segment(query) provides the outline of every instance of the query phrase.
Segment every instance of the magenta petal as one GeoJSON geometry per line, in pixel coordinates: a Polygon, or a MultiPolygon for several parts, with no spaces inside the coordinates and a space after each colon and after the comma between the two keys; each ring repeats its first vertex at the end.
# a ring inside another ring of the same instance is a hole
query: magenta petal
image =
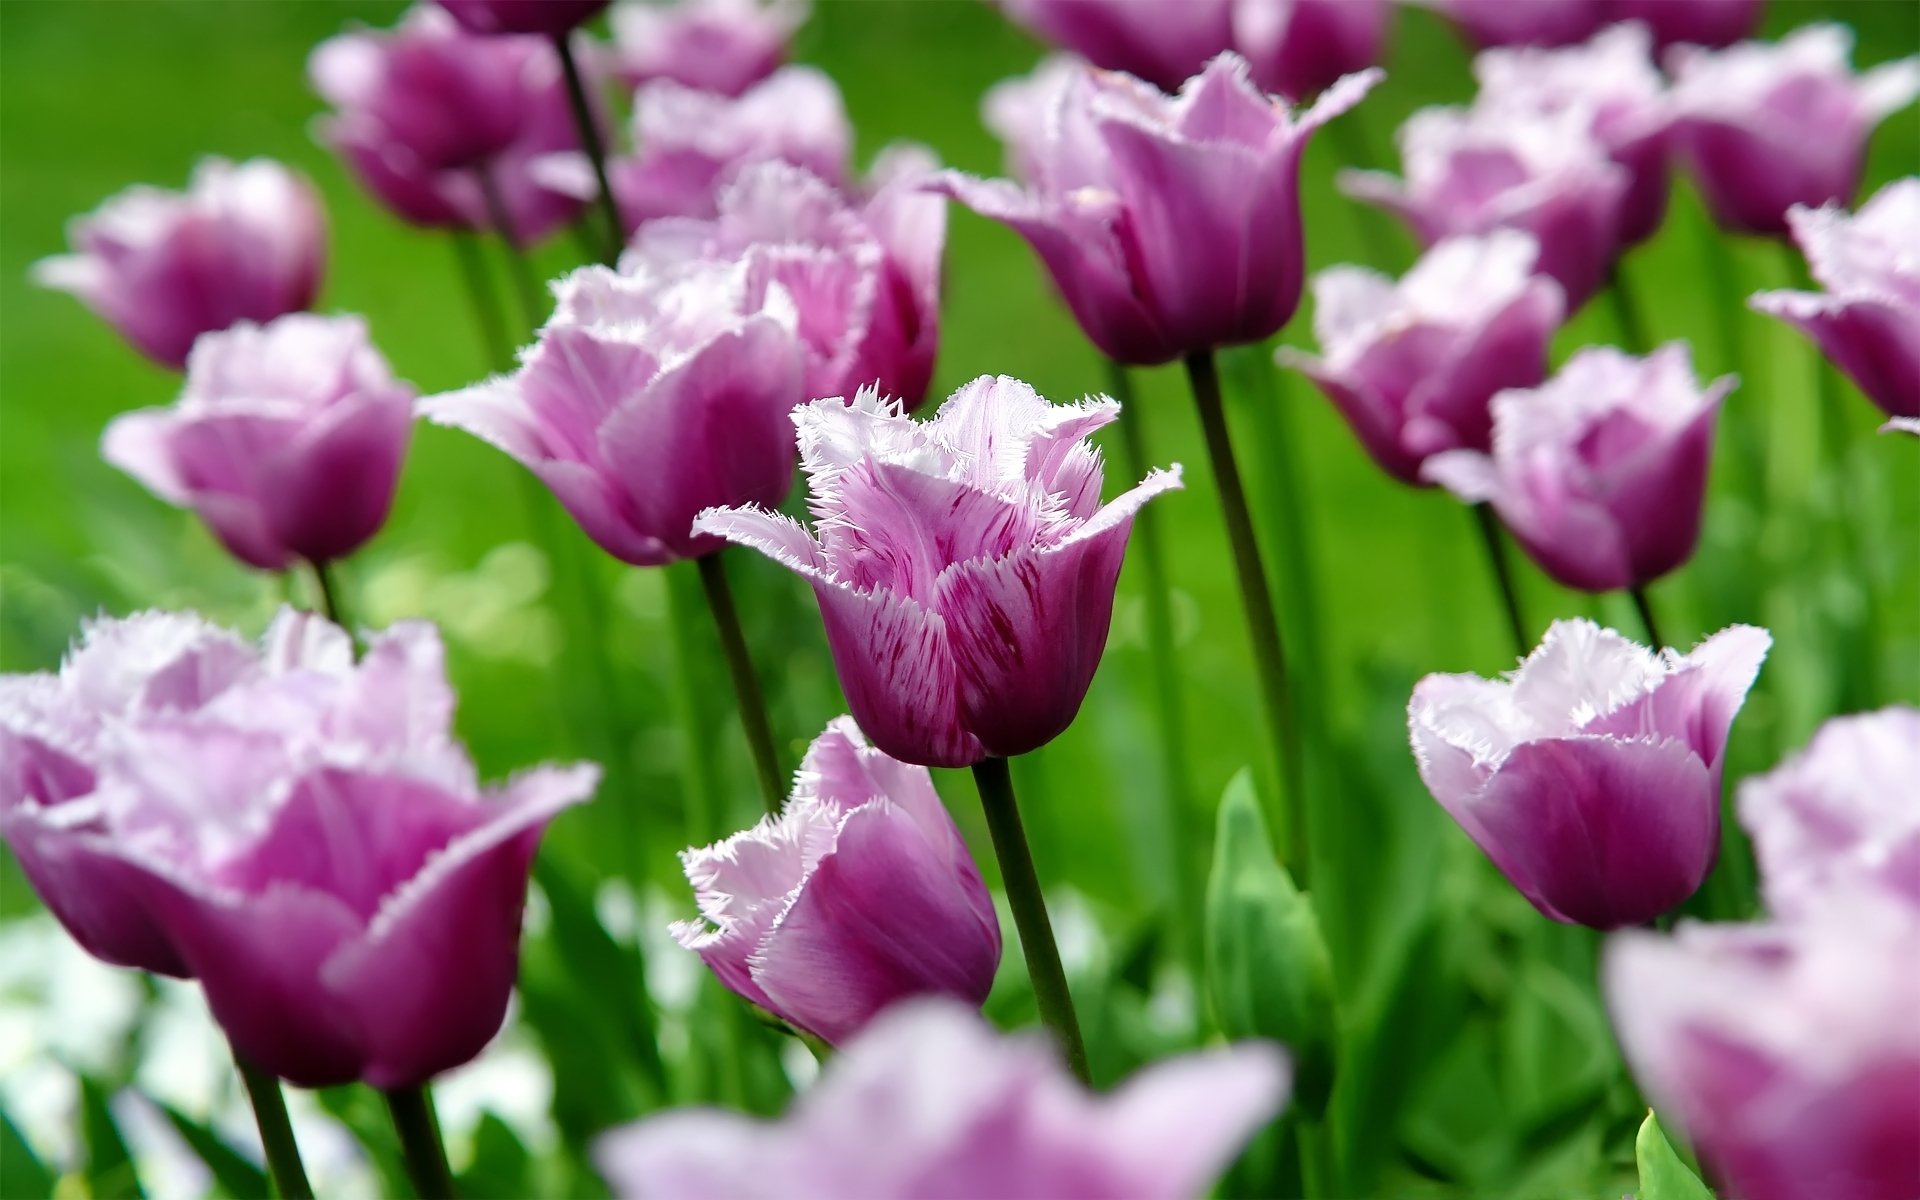
{"type": "Polygon", "coordinates": [[[1861,297],[1843,297],[1791,292],[1771,292],[1754,295],[1751,306],[1795,325],[1876,404],[1892,416],[1920,417],[1920,317],[1913,308],[1861,297]]]}
{"type": "Polygon", "coordinates": [[[302,443],[291,447],[271,464],[276,484],[265,493],[268,517],[287,546],[309,561],[326,562],[351,554],[383,526],[390,510],[412,424],[411,391],[391,390],[358,395],[341,401],[306,431],[302,443]]]}
{"type": "Polygon", "coordinates": [[[1738,624],[1725,629],[1695,647],[1682,664],[1644,696],[1581,727],[1581,733],[1602,736],[1671,738],[1685,743],[1708,766],[1717,782],[1728,735],[1772,643],[1766,630],[1738,624]]]}
{"type": "Polygon", "coordinates": [[[885,590],[863,591],[816,579],[814,583],[839,679],[852,714],[877,749],[903,761],[926,766],[966,766],[986,756],[978,739],[960,724],[956,669],[945,626],[939,616],[911,599],[885,590]]]}
{"type": "MultiPolygon", "coordinates": [[[[618,1200],[688,1200],[695,1197],[752,1197],[776,1167],[763,1124],[743,1115],[719,1110],[685,1108],[668,1111],[600,1135],[593,1144],[592,1159],[618,1200]]],[[[798,1184],[791,1176],[781,1175],[788,1183],[798,1184]]]]}
{"type": "Polygon", "coordinates": [[[1157,1062],[1130,1078],[1112,1094],[1104,1121],[1116,1168],[1123,1163],[1127,1189],[1138,1196],[1203,1196],[1256,1130],[1272,1120],[1287,1100],[1291,1071],[1285,1054],[1273,1045],[1249,1042],[1157,1062]]]}

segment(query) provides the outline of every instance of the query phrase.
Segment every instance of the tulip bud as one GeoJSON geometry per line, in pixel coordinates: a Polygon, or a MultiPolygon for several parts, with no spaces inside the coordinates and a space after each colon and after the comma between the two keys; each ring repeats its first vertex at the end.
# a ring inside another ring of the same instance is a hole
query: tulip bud
{"type": "Polygon", "coordinates": [[[434,0],[472,33],[491,35],[535,34],[561,38],[608,6],[609,0],[434,0]]]}
{"type": "Polygon", "coordinates": [[[774,71],[786,56],[788,42],[807,16],[808,0],[676,0],[672,3],[622,3],[610,10],[609,24],[613,40],[613,71],[623,87],[634,89],[654,79],[666,79],[702,91],[736,96],[774,71]]]}

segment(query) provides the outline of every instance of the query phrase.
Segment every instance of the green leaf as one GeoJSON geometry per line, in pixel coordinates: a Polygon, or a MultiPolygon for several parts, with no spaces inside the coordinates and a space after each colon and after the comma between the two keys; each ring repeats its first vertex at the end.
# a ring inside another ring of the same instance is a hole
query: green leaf
{"type": "Polygon", "coordinates": [[[471,1164],[458,1180],[458,1194],[471,1200],[505,1200],[539,1194],[531,1182],[531,1157],[510,1126],[492,1112],[484,1112],[475,1131],[471,1164]]]}
{"type": "Polygon", "coordinates": [[[209,1170],[222,1193],[237,1200],[271,1195],[266,1173],[261,1167],[231,1147],[208,1126],[194,1120],[170,1106],[150,1099],[209,1170]]]}
{"type": "Polygon", "coordinates": [[[1681,1159],[1664,1134],[1654,1113],[1650,1110],[1636,1137],[1635,1150],[1640,1182],[1638,1200],[1713,1200],[1713,1193],[1681,1159]]]}
{"type": "Polygon", "coordinates": [[[8,1197],[48,1197],[52,1195],[56,1178],[41,1162],[4,1110],[0,1110],[0,1195],[8,1197]]]}
{"type": "Polygon", "coordinates": [[[81,1081],[82,1125],[88,1152],[84,1174],[92,1197],[96,1200],[142,1200],[144,1194],[128,1149],[113,1117],[105,1088],[95,1080],[82,1076],[81,1081]]]}
{"type": "Polygon", "coordinates": [[[1230,1038],[1263,1037],[1283,1042],[1294,1056],[1297,1101],[1310,1116],[1322,1115],[1331,1089],[1335,1016],[1331,964],[1310,898],[1300,892],[1274,856],[1249,771],[1243,770],[1228,784],[1219,811],[1215,856],[1207,890],[1205,924],[1207,973],[1216,1019],[1230,1038]]]}

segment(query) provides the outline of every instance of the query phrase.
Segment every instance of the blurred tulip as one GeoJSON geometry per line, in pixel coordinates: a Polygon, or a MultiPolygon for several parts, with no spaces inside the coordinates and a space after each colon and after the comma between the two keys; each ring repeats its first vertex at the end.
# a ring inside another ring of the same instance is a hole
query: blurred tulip
{"type": "Polygon", "coordinates": [[[1827,289],[1824,293],[1764,292],[1752,297],[1751,307],[1791,323],[1816,342],[1831,361],[1850,376],[1864,393],[1891,416],[1920,417],[1920,251],[1920,179],[1908,178],[1888,184],[1851,217],[1834,207],[1789,209],[1788,222],[1805,256],[1812,277],[1827,289]]]}
{"type": "Polygon", "coordinates": [[[237,165],[220,157],[201,160],[183,194],[141,185],[115,195],[94,212],[69,223],[68,238],[74,252],[34,263],[33,280],[42,286],[71,293],[111,324],[141,353],[166,367],[182,368],[197,336],[248,320],[262,322],[309,307],[319,290],[326,249],[325,218],[318,198],[307,179],[274,161],[258,158],[237,165]]]}
{"type": "Polygon", "coordinates": [[[1920,436],[1920,417],[1907,418],[1903,417],[1893,417],[1880,427],[1880,432],[1884,433],[1899,432],[1920,436]]]}
{"type": "Polygon", "coordinates": [[[1915,780],[1920,778],[1920,708],[1892,707],[1873,713],[1834,718],[1820,728],[1806,749],[1765,775],[1744,780],[1739,793],[1740,820],[1752,836],[1768,908],[1776,916],[1795,918],[1815,906],[1826,892],[1873,885],[1905,901],[1920,915],[1920,806],[1912,802],[1915,780]]]}
{"type": "Polygon", "coordinates": [[[1253,79],[1263,89],[1297,100],[1311,97],[1335,84],[1342,77],[1381,63],[1391,12],[1389,0],[1236,0],[1233,10],[1233,45],[1249,62],[1253,79]]]}
{"type": "Polygon", "coordinates": [[[1632,178],[1591,134],[1589,116],[1577,107],[1555,114],[1494,109],[1427,108],[1417,112],[1400,128],[1398,140],[1405,173],[1404,181],[1380,172],[1343,172],[1338,183],[1348,195],[1390,209],[1407,222],[1425,246],[1452,235],[1484,233],[1497,228],[1516,228],[1532,234],[1542,251],[1538,269],[1561,284],[1571,314],[1602,286],[1618,253],[1632,178]]]}
{"type": "Polygon", "coordinates": [[[601,266],[578,269],[555,285],[557,309],[514,374],[421,401],[418,414],[438,424],[464,429],[514,457],[546,483],[588,535],[618,559],[643,567],[711,553],[721,542],[689,533],[695,514],[716,504],[779,504],[792,484],[795,444],[788,414],[802,399],[802,361],[792,300],[778,284],[753,280],[746,265],[697,264],[669,272],[623,276],[601,266]]]}
{"type": "Polygon", "coordinates": [[[1734,379],[1726,376],[1702,390],[1695,380],[1686,344],[1674,342],[1638,360],[1610,347],[1590,347],[1575,354],[1555,376],[1536,389],[1504,392],[1493,399],[1493,446],[1490,454],[1471,450],[1445,451],[1426,462],[1422,476],[1444,486],[1468,503],[1490,502],[1518,540],[1545,571],[1565,586],[1594,592],[1642,586],[1685,563],[1697,545],[1715,420],[1734,379]]]}
{"type": "Polygon", "coordinates": [[[470,32],[486,35],[536,34],[551,38],[563,37],[607,7],[609,0],[434,0],[470,32]]]}
{"type": "Polygon", "coordinates": [[[995,0],[1007,17],[1050,45],[1075,53],[1101,69],[1126,72],[1169,93],[1177,90],[1212,58],[1233,46],[1234,0],[995,0]]]}
{"type": "Polygon", "coordinates": [[[747,165],[720,191],[715,219],[664,218],[642,225],[623,264],[629,269],[661,269],[692,260],[745,261],[751,274],[777,281],[791,295],[800,317],[798,334],[808,356],[804,397],[845,396],[871,384],[913,409],[925,398],[938,343],[941,264],[946,232],[946,202],[916,186],[933,168],[924,154],[898,152],[892,175],[869,201],[857,204],[804,168],[776,160],[747,165]]]}
{"type": "Polygon", "coordinates": [[[232,555],[262,570],[284,570],[303,560],[319,564],[349,555],[377,532],[388,516],[411,429],[412,386],[394,378],[359,316],[329,317],[295,313],[261,327],[248,323],[200,338],[189,360],[184,391],[174,407],[126,413],[110,422],[102,441],[102,455],[165,501],[194,510],[232,555]]]}
{"type": "Polygon", "coordinates": [[[1297,308],[1305,269],[1298,182],[1300,156],[1313,130],[1356,103],[1380,77],[1378,71],[1349,76],[1298,117],[1254,88],[1242,59],[1228,53],[1215,59],[1173,98],[1126,76],[1083,70],[1062,89],[1045,124],[1047,142],[1024,152],[1036,171],[1027,188],[948,171],[938,188],[985,216],[1004,222],[1028,240],[1045,264],[1089,338],[1114,360],[1149,365],[1222,346],[1258,341],[1281,328],[1297,308]]]}
{"type": "Polygon", "coordinates": [[[1563,316],[1561,291],[1552,280],[1531,274],[1539,249],[1531,237],[1515,230],[1498,230],[1483,237],[1453,237],[1434,246],[1399,283],[1363,267],[1335,266],[1314,277],[1314,327],[1324,357],[1316,358],[1283,346],[1277,360],[1308,375],[1337,407],[1381,467],[1405,483],[1422,484],[1421,467],[1431,455],[1451,449],[1490,450],[1494,393],[1537,385],[1546,377],[1548,345],[1563,316]]]}
{"type": "Polygon", "coordinates": [[[665,4],[646,0],[628,0],[611,8],[609,22],[613,37],[612,70],[623,86],[632,89],[658,78],[701,91],[736,96],[775,71],[786,57],[788,41],[807,17],[809,0],[677,0],[665,4]]]}
{"type": "Polygon", "coordinates": [[[1563,46],[1584,41],[1610,20],[1610,0],[1427,0],[1430,5],[1454,21],[1474,44],[1481,47],[1512,46],[1563,46]]]}
{"type": "Polygon", "coordinates": [[[1655,45],[1662,48],[1681,43],[1705,46],[1726,46],[1750,36],[1758,26],[1766,0],[1607,0],[1608,18],[1615,22],[1641,22],[1651,32],[1655,45]]]}
{"type": "Polygon", "coordinates": [[[1648,1100],[1687,1135],[1724,1194],[1748,1200],[1904,1200],[1920,1194],[1920,1123],[1914,1119],[1920,1084],[1920,971],[1920,921],[1876,896],[1853,894],[1794,921],[1767,925],[1686,925],[1672,938],[1634,931],[1620,933],[1607,945],[1601,975],[1619,1042],[1648,1100]]]}
{"type": "Polygon", "coordinates": [[[715,845],[683,852],[682,861],[699,903],[703,919],[675,924],[674,937],[701,956],[727,988],[782,1019],[837,1046],[855,1034],[885,1007],[910,996],[941,993],[979,1007],[990,991],[1002,949],[996,909],[960,834],[940,801],[926,768],[903,764],[870,747],[850,717],[838,717],[814,741],[800,767],[793,792],[781,812],[715,845]]]}
{"type": "Polygon", "coordinates": [[[599,1138],[593,1154],[616,1196],[682,1200],[723,1196],[747,1200],[907,1200],[911,1197],[998,1197],[1014,1200],[1125,1196],[1130,1200],[1181,1200],[1205,1193],[1244,1142],[1284,1105],[1288,1073],[1283,1055],[1267,1043],[1249,1043],[1192,1054],[1148,1066],[1108,1095],[1091,1095],[1070,1079],[1041,1037],[999,1035],[961,1004],[924,999],[887,1012],[827,1064],[822,1078],[776,1123],[718,1110],[683,1110],[651,1116],[599,1138]]]}
{"type": "Polygon", "coordinates": [[[866,388],[850,406],[841,398],[818,400],[793,413],[816,526],[812,535],[797,521],[764,507],[702,512],[694,531],[751,546],[809,579],[819,600],[840,680],[856,721],[881,751],[904,762],[955,767],[1033,750],[1064,731],[1077,712],[1105,647],[1117,574],[1136,510],[1155,495],[1180,486],[1178,469],[1152,472],[1142,484],[1102,507],[1102,461],[1087,436],[1116,418],[1120,406],[1105,397],[1054,407],[1017,379],[984,376],[956,391],[929,422],[917,423],[866,388]]]}
{"type": "Polygon", "coordinates": [[[1920,96],[1920,55],[1888,63],[1856,75],[1850,65],[1852,36],[1842,25],[1804,26],[1777,43],[1745,42],[1717,52],[1690,46],[1675,46],[1667,58],[1674,77],[1674,146],[1722,228],[1739,233],[1782,235],[1789,231],[1788,211],[1794,206],[1850,205],[1861,182],[1868,138],[1876,124],[1920,96]]]}
{"type": "Polygon", "coordinates": [[[1435,798],[1539,912],[1557,921],[1610,929],[1648,921],[1686,900],[1697,889],[1718,855],[1720,823],[1720,783],[1728,733],[1771,643],[1765,630],[1736,625],[1702,642],[1687,656],[1666,649],[1658,655],[1586,620],[1555,621],[1534,653],[1505,681],[1467,675],[1427,675],[1415,688],[1409,708],[1411,740],[1421,777],[1435,798]]]}

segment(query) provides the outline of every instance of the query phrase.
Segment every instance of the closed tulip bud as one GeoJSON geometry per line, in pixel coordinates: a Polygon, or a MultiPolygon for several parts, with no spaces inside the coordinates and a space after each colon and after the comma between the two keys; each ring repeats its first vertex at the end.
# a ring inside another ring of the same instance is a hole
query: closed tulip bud
{"type": "Polygon", "coordinates": [[[925,993],[951,996],[977,1007],[989,993],[1002,949],[996,909],[961,836],[939,799],[926,769],[901,763],[870,747],[851,718],[839,717],[812,743],[782,812],[713,846],[685,851],[681,857],[704,918],[673,927],[680,944],[699,953],[724,985],[761,1008],[833,1044],[842,1043],[895,1001],[925,993]]]}
{"type": "Polygon", "coordinates": [[[1170,93],[1217,55],[1233,47],[1234,0],[997,0],[998,6],[1013,21],[1053,47],[1076,54],[1101,69],[1126,72],[1170,93]]]}
{"type": "Polygon", "coordinates": [[[607,7],[609,0],[434,0],[465,28],[476,34],[495,35],[535,34],[551,37],[563,37],[607,7]]]}
{"type": "Polygon", "coordinates": [[[638,566],[658,565],[718,550],[719,539],[689,532],[696,514],[717,504],[778,504],[792,486],[795,438],[787,415],[802,399],[802,364],[792,300],[778,284],[752,280],[746,265],[697,264],[665,274],[623,275],[601,267],[582,268],[555,285],[557,309],[514,374],[421,401],[418,414],[434,422],[466,430],[520,461],[549,487],[586,533],[613,556],[638,566]]]}
{"type": "Polygon", "coordinates": [[[1817,293],[1780,291],[1757,293],[1750,302],[1753,308],[1785,320],[1815,341],[1830,361],[1846,373],[1869,398],[1891,416],[1920,418],[1920,256],[1913,248],[1920,244],[1920,179],[1908,178],[1888,184],[1851,217],[1834,207],[1790,209],[1787,218],[1814,279],[1827,290],[1817,293]]]}
{"type": "Polygon", "coordinates": [[[1569,587],[1595,592],[1642,586],[1683,564],[1697,546],[1715,421],[1722,401],[1735,382],[1728,376],[1701,390],[1694,377],[1686,344],[1672,343],[1639,360],[1608,347],[1590,347],[1574,355],[1559,372],[1539,388],[1505,392],[1494,398],[1492,452],[1449,451],[1430,458],[1422,473],[1469,503],[1490,502],[1519,542],[1551,577],[1569,587]]]}
{"type": "Polygon", "coordinates": [[[1533,654],[1505,681],[1466,675],[1428,675],[1415,688],[1409,708],[1410,736],[1422,779],[1437,800],[1537,910],[1554,920],[1607,930],[1648,921],[1692,896],[1716,859],[1719,844],[1721,775],[1729,729],[1771,643],[1767,632],[1743,625],[1725,629],[1684,656],[1670,650],[1654,653],[1586,620],[1555,622],[1533,654]]]}
{"type": "Polygon", "coordinates": [[[184,194],[140,185],[111,198],[95,212],[71,222],[67,233],[74,253],[41,260],[32,268],[35,283],[75,295],[150,359],[174,369],[182,368],[197,337],[245,321],[263,322],[308,308],[318,292],[325,258],[325,221],[318,197],[304,177],[275,162],[259,158],[239,164],[210,157],[198,164],[184,194]]]}
{"type": "Polygon", "coordinates": [[[1602,982],[1619,1043],[1640,1086],[1659,1113],[1687,1136],[1722,1194],[1748,1200],[1902,1200],[1920,1194],[1920,1127],[1913,1118],[1920,1087],[1920,979],[1920,924],[1912,912],[1871,893],[1851,893],[1791,921],[1765,925],[1684,925],[1673,938],[1629,930],[1609,940],[1602,964],[1602,982]]]}
{"type": "Polygon", "coordinates": [[[1726,46],[1750,36],[1758,25],[1766,0],[1608,0],[1609,19],[1618,22],[1639,22],[1649,29],[1657,46],[1664,47],[1682,43],[1703,46],[1726,46]]]}
{"type": "Polygon", "coordinates": [[[194,510],[235,558],[263,570],[285,570],[301,560],[322,563],[348,555],[377,533],[388,515],[411,430],[414,390],[393,377],[386,361],[369,340],[363,318],[292,314],[262,327],[246,324],[201,338],[189,360],[185,388],[174,407],[126,413],[109,424],[102,441],[102,455],[166,501],[194,510]]]}
{"type": "Polygon", "coordinates": [[[790,38],[807,17],[808,0],[676,0],[672,3],[622,3],[611,8],[609,23],[613,39],[612,70],[622,86],[632,89],[656,79],[666,79],[700,91],[736,96],[774,71],[785,59],[790,38]]]}
{"type": "Polygon", "coordinates": [[[1297,100],[1313,96],[1331,86],[1344,76],[1381,63],[1392,8],[1386,0],[1237,0],[1233,8],[1234,47],[1248,60],[1254,80],[1264,89],[1297,100]]]}
{"type": "Polygon", "coordinates": [[[1277,1049],[1257,1042],[1192,1054],[1148,1066],[1107,1095],[1091,1095],[1068,1075],[1041,1036],[997,1034],[961,1004],[923,999],[886,1013],[826,1064],[819,1082],[795,1101],[786,1117],[771,1123],[723,1110],[683,1110],[654,1115],[599,1138],[593,1154],[616,1197],[685,1200],[723,1196],[754,1200],[907,1200],[912,1197],[1126,1197],[1130,1200],[1181,1200],[1205,1193],[1245,1141],[1283,1106],[1287,1085],[1286,1061],[1277,1049]]]}
{"type": "Polygon", "coordinates": [[[1433,6],[1454,21],[1473,44],[1483,47],[1510,46],[1563,46],[1584,41],[1609,20],[1609,0],[1430,0],[1433,6]]]}
{"type": "Polygon", "coordinates": [[[1674,79],[1674,145],[1720,227],[1736,233],[1783,235],[1789,231],[1788,212],[1794,206],[1850,205],[1861,182],[1870,132],[1883,118],[1911,103],[1920,92],[1920,55],[1888,63],[1855,76],[1850,64],[1852,34],[1843,26],[1825,24],[1802,27],[1777,43],[1746,42],[1718,51],[1676,45],[1667,57],[1674,79]]]}
{"type": "Polygon", "coordinates": [[[1548,345],[1564,314],[1560,289],[1551,279],[1531,274],[1539,249],[1530,236],[1515,230],[1500,230],[1483,237],[1457,237],[1438,243],[1398,283],[1362,267],[1335,266],[1314,279],[1314,326],[1323,354],[1317,358],[1283,347],[1277,360],[1310,376],[1337,407],[1378,464],[1403,482],[1421,484],[1421,466],[1434,454],[1453,449],[1489,450],[1492,443],[1491,399],[1500,390],[1537,385],[1546,375],[1548,345]]]}
{"type": "Polygon", "coordinates": [[[854,718],[881,752],[913,764],[957,766],[1034,750],[1062,732],[1077,714],[1105,646],[1117,576],[1135,512],[1153,496],[1180,486],[1178,469],[1152,472],[1142,484],[1102,506],[1102,464],[1088,435],[1118,417],[1119,405],[1104,396],[1071,406],[1052,406],[1018,379],[984,376],[960,388],[928,422],[918,423],[868,389],[850,405],[839,397],[814,401],[794,412],[815,530],[762,506],[702,512],[694,532],[749,545],[809,579],[819,600],[838,674],[854,718]]]}
{"type": "Polygon", "coordinates": [[[1920,777],[1920,709],[1893,707],[1873,713],[1834,718],[1821,727],[1807,748],[1766,775],[1744,780],[1739,793],[1739,814],[1753,841],[1768,909],[1778,917],[1797,917],[1816,905],[1828,892],[1870,886],[1903,901],[1920,914],[1920,807],[1911,802],[1915,779],[1920,777]]]}

